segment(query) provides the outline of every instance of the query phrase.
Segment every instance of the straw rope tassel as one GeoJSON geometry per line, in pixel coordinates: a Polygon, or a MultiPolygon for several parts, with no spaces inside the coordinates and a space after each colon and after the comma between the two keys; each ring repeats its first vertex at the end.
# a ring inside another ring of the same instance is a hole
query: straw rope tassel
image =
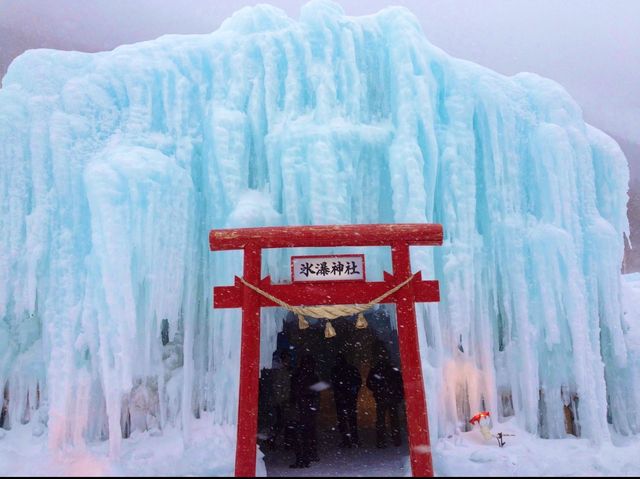
{"type": "Polygon", "coordinates": [[[362,312],[358,314],[355,327],[357,328],[355,329],[364,329],[368,327],[368,323],[363,313],[362,312]]]}
{"type": "Polygon", "coordinates": [[[303,330],[309,328],[309,324],[308,322],[302,314],[298,314],[298,325],[300,330],[303,330]]]}
{"type": "Polygon", "coordinates": [[[335,336],[336,336],[336,332],[333,326],[332,325],[330,320],[326,321],[325,331],[325,335],[324,333],[325,338],[331,338],[335,336]]]}

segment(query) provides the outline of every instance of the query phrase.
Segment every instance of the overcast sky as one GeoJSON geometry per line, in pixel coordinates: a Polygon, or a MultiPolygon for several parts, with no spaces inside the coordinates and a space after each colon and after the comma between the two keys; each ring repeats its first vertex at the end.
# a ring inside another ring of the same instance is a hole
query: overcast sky
{"type": "MultiPolygon", "coordinates": [[[[452,55],[474,61],[508,75],[523,71],[531,71],[556,80],[564,86],[583,107],[587,121],[623,139],[640,144],[640,1],[636,0],[482,0],[341,0],[341,4],[349,16],[373,13],[391,4],[406,6],[418,17],[429,40],[452,55]]],[[[224,19],[243,6],[264,3],[255,1],[169,0],[0,0],[0,72],[4,72],[11,59],[27,48],[44,47],[93,51],[111,49],[118,45],[154,38],[165,33],[201,33],[214,31],[224,19]]],[[[302,0],[272,0],[268,2],[283,9],[292,17],[297,19],[302,0]]]]}

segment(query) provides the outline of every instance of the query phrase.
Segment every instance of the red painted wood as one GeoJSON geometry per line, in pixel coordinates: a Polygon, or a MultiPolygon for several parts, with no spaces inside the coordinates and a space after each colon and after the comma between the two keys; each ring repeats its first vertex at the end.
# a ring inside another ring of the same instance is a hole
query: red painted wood
{"type": "MultiPolygon", "coordinates": [[[[406,412],[412,473],[414,477],[433,477],[433,469],[428,424],[426,403],[419,348],[415,308],[413,297],[412,284],[410,283],[405,287],[398,291],[396,306],[401,365],[404,387],[406,412]]],[[[410,262],[409,245],[405,243],[395,243],[392,247],[392,260],[395,277],[406,277],[411,274],[410,262]]]]}
{"type": "Polygon", "coordinates": [[[388,245],[394,242],[403,242],[413,245],[441,245],[443,237],[442,226],[437,224],[368,224],[364,225],[293,226],[261,228],[251,228],[211,230],[209,237],[211,251],[239,249],[244,248],[246,244],[253,243],[258,244],[263,248],[310,247],[371,246],[379,246],[388,245]]]}
{"type": "MultiPolygon", "coordinates": [[[[293,306],[303,306],[339,304],[365,304],[376,298],[406,279],[388,275],[384,282],[332,282],[312,283],[271,284],[271,277],[264,278],[255,286],[293,306]]],[[[213,302],[215,308],[235,308],[242,307],[244,286],[236,276],[234,286],[222,286],[214,287],[213,302]]],[[[419,273],[412,282],[413,288],[413,302],[439,302],[439,281],[423,281],[419,273]]],[[[261,307],[274,307],[278,305],[262,295],[258,295],[258,300],[261,307]]],[[[384,299],[384,303],[394,303],[401,290],[384,299]]]]}
{"type": "MultiPolygon", "coordinates": [[[[257,424],[259,392],[259,362],[260,340],[260,307],[257,294],[248,288],[244,288],[242,299],[242,319],[240,373],[237,437],[235,472],[236,477],[248,477],[255,476],[256,462],[257,424]]],[[[245,246],[244,255],[243,275],[249,282],[256,282],[260,279],[261,261],[261,248],[253,243],[245,246]]]]}

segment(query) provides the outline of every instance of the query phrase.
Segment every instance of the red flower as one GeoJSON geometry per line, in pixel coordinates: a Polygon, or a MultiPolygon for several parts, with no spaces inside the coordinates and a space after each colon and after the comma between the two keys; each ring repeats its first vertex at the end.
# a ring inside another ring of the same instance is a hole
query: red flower
{"type": "Polygon", "coordinates": [[[478,423],[482,418],[491,416],[489,411],[483,411],[485,412],[481,412],[472,417],[470,421],[468,421],[472,424],[478,423]]]}

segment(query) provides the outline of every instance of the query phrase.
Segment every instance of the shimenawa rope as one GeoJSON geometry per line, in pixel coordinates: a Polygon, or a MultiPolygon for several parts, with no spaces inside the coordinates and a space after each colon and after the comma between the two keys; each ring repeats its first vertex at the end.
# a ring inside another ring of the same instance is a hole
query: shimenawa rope
{"type": "Polygon", "coordinates": [[[413,280],[418,273],[415,273],[407,279],[366,304],[344,305],[306,306],[293,306],[250,283],[241,277],[239,279],[244,285],[282,307],[292,312],[298,316],[300,329],[305,329],[310,326],[304,317],[308,316],[319,319],[326,319],[325,337],[332,337],[336,334],[334,329],[330,323],[330,321],[339,317],[358,314],[358,318],[356,324],[356,328],[362,329],[367,327],[367,322],[362,313],[371,308],[399,290],[413,280]]]}

